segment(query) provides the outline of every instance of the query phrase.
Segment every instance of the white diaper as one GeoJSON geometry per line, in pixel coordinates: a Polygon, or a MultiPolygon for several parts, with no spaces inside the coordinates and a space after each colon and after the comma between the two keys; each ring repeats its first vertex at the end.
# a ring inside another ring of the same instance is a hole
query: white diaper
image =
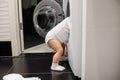
{"type": "Polygon", "coordinates": [[[63,21],[57,25],[51,30],[47,33],[47,34],[45,39],[46,45],[50,39],[56,39],[61,43],[65,43],[65,45],[68,41],[69,36],[70,26],[69,25],[70,21],[69,17],[65,19],[63,21]]]}

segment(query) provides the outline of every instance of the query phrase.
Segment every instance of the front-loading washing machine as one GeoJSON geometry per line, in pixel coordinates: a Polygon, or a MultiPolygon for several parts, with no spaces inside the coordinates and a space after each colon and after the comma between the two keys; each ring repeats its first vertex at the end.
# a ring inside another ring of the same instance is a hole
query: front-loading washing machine
{"type": "Polygon", "coordinates": [[[49,30],[51,30],[56,25],[63,20],[66,16],[64,13],[65,13],[63,9],[64,8],[63,5],[63,1],[65,0],[21,0],[22,6],[22,15],[23,29],[23,33],[22,38],[23,36],[23,40],[22,42],[24,47],[24,51],[28,52],[27,51],[27,49],[30,53],[29,48],[30,50],[31,48],[32,52],[37,51],[39,54],[42,50],[42,52],[49,52],[49,49],[45,49],[48,48],[45,44],[45,36],[49,30]],[[33,50],[34,49],[36,48],[40,50],[33,50]],[[37,46],[39,47],[36,47],[37,46]]]}

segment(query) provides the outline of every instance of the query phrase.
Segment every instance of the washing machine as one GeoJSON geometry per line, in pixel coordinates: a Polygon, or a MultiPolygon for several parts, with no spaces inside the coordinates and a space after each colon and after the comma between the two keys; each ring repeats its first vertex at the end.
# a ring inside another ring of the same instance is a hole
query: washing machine
{"type": "Polygon", "coordinates": [[[67,7],[67,3],[65,1],[67,0],[21,0],[22,8],[22,15],[23,29],[22,34],[24,35],[20,36],[24,38],[21,41],[21,42],[23,46],[23,52],[28,53],[28,52],[33,53],[34,51],[38,53],[43,52],[41,53],[46,52],[52,51],[45,45],[45,36],[49,30],[50,30],[63,20],[63,19],[68,16],[66,16],[67,12],[66,13],[67,7]],[[37,48],[37,50],[34,49],[37,48]]]}

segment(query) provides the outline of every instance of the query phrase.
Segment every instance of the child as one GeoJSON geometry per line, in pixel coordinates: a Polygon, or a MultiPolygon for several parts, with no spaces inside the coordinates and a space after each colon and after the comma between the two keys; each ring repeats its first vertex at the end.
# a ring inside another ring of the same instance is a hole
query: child
{"type": "Polygon", "coordinates": [[[51,30],[47,33],[45,40],[46,44],[51,48],[56,51],[53,57],[51,68],[51,70],[60,71],[66,70],[64,69],[66,68],[60,65],[59,66],[59,62],[61,58],[64,54],[65,47],[69,39],[70,25],[70,17],[68,17],[66,18],[61,22],[57,25],[51,30]]]}

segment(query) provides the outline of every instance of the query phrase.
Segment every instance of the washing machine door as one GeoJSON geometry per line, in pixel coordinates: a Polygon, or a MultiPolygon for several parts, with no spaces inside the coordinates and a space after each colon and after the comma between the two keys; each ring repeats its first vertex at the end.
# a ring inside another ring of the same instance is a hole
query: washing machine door
{"type": "Polygon", "coordinates": [[[58,3],[54,0],[41,0],[43,1],[39,2],[34,11],[33,16],[33,20],[34,26],[36,31],[40,36],[45,37],[45,36],[49,30],[51,30],[54,26],[55,28],[55,24],[56,25],[64,19],[64,16],[63,11],[59,3],[58,3]]]}

